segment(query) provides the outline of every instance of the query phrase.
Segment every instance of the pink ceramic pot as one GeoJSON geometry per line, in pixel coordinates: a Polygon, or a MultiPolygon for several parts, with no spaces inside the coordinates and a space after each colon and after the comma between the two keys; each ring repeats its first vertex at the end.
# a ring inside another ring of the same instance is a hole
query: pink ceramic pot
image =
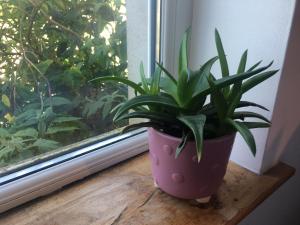
{"type": "Polygon", "coordinates": [[[232,147],[235,137],[235,133],[233,134],[218,138],[204,141],[204,147],[201,161],[198,164],[195,146],[195,142],[188,142],[186,146],[176,160],[175,157],[175,151],[181,139],[167,135],[163,133],[159,132],[152,128],[148,128],[149,145],[153,177],[157,185],[165,192],[176,197],[187,199],[202,199],[215,193],[221,184],[226,171],[232,147]]]}

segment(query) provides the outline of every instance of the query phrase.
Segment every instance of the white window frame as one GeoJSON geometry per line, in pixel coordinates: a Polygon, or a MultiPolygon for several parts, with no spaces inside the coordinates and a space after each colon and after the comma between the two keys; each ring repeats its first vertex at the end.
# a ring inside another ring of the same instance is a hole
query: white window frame
{"type": "MultiPolygon", "coordinates": [[[[2,212],[33,199],[50,193],[70,183],[83,178],[89,175],[104,169],[119,162],[141,153],[148,149],[147,138],[147,133],[143,130],[141,130],[132,132],[89,146],[54,159],[55,161],[64,158],[68,160],[66,161],[55,165],[23,177],[0,186],[0,212],[2,212]],[[86,152],[88,153],[77,157],[76,156],[86,152]],[[120,138],[124,139],[118,141],[120,138]]],[[[22,175],[26,170],[35,169],[38,167],[46,166],[54,161],[52,160],[50,160],[17,172],[12,175],[22,175]]]]}
{"type": "Polygon", "coordinates": [[[185,31],[192,25],[193,11],[193,0],[162,0],[161,29],[161,49],[160,47],[162,59],[163,64],[169,72],[177,77],[178,60],[179,48],[182,37],[185,31]]]}

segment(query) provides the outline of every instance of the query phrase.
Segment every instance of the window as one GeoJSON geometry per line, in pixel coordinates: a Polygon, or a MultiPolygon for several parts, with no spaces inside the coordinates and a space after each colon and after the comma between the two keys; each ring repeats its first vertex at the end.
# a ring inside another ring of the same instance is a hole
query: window
{"type": "Polygon", "coordinates": [[[6,0],[1,3],[0,10],[1,41],[0,46],[0,80],[1,84],[0,115],[0,212],[38,196],[48,193],[66,184],[95,172],[119,161],[137,154],[147,149],[146,132],[138,130],[120,136],[120,130],[130,121],[114,124],[110,112],[114,107],[129,97],[131,92],[125,86],[110,84],[98,84],[89,81],[99,76],[114,75],[136,80],[138,64],[142,60],[147,69],[151,57],[148,56],[148,21],[152,22],[148,18],[148,7],[155,7],[155,1],[148,1],[130,0],[100,0],[56,1],[31,0],[17,1],[6,0]]]}
{"type": "Polygon", "coordinates": [[[113,125],[111,109],[127,98],[127,88],[111,84],[97,85],[88,81],[100,76],[106,76],[113,75],[123,77],[128,77],[127,60],[126,21],[126,10],[124,1],[99,1],[95,0],[83,1],[29,1],[7,1],[1,4],[1,60],[1,94],[0,111],[1,115],[0,142],[0,167],[7,167],[32,158],[41,158],[41,154],[65,151],[70,148],[61,148],[85,139],[99,135],[98,138],[108,136],[107,132],[116,133],[117,128],[124,126],[126,122],[113,125]]]}

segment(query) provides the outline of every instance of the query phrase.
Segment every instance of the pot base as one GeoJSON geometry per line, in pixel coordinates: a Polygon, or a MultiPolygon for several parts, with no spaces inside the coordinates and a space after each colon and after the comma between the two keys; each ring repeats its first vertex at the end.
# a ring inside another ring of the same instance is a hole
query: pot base
{"type": "Polygon", "coordinates": [[[195,199],[197,203],[204,204],[209,202],[211,198],[211,196],[208,196],[206,197],[195,199]]]}
{"type": "MultiPolygon", "coordinates": [[[[194,199],[196,203],[203,204],[209,203],[211,198],[211,194],[210,196],[200,198],[194,199]]],[[[156,182],[154,180],[153,184],[155,188],[160,189],[160,188],[156,182]]]]}

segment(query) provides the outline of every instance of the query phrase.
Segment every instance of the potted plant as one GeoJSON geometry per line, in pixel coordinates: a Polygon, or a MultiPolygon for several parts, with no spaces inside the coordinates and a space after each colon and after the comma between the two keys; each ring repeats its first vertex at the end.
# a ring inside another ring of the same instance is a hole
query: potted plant
{"type": "Polygon", "coordinates": [[[257,107],[266,110],[266,108],[253,102],[244,101],[240,100],[244,93],[275,74],[277,70],[266,71],[273,63],[259,68],[261,61],[246,70],[247,50],[242,54],[238,68],[235,75],[230,75],[226,57],[218,31],[215,29],[215,39],[218,55],[210,59],[195,71],[188,68],[188,53],[187,49],[189,32],[184,34],[179,53],[178,79],[177,80],[158,62],[154,73],[150,78],[146,78],[142,63],[140,67],[141,83],[135,83],[127,79],[116,77],[100,77],[95,80],[102,82],[112,81],[119,82],[127,85],[135,90],[136,96],[119,105],[115,109],[114,121],[136,118],[144,118],[148,120],[126,126],[125,131],[140,127],[148,127],[149,146],[152,165],[152,172],[155,183],[164,191],[176,197],[187,199],[195,199],[207,201],[211,195],[217,191],[225,174],[236,132],[240,132],[255,157],[256,149],[255,140],[249,129],[269,127],[271,122],[260,114],[244,110],[245,107],[257,107]],[[216,60],[220,63],[222,77],[218,79],[212,74],[211,69],[216,60]],[[255,118],[260,120],[259,122],[245,121],[249,118],[255,118]]]}

